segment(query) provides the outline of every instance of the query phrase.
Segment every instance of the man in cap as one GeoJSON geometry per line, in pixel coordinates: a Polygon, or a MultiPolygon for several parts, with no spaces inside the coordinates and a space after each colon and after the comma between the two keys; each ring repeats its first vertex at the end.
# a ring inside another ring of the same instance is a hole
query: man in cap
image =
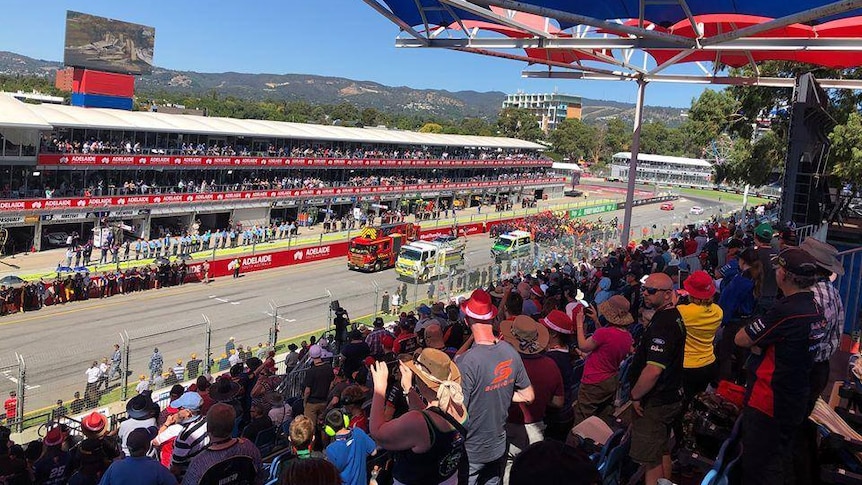
{"type": "Polygon", "coordinates": [[[175,423],[181,424],[183,428],[179,432],[174,443],[174,448],[171,460],[171,471],[176,475],[178,479],[182,479],[192,459],[210,444],[206,431],[206,419],[200,415],[200,410],[203,400],[197,392],[186,392],[178,399],[171,402],[170,406],[178,410],[176,414],[169,416],[165,423],[169,426],[175,423]]]}
{"type": "Polygon", "coordinates": [[[671,427],[680,413],[683,393],[682,382],[686,333],[682,317],[676,307],[676,296],[671,278],[662,272],[648,276],[642,287],[643,303],[655,312],[642,337],[642,342],[631,361],[630,380],[633,385],[630,393],[632,404],[636,414],[632,424],[632,436],[630,458],[645,468],[645,484],[655,485],[659,479],[671,477],[671,460],[669,444],[671,427]]]}
{"type": "Polygon", "coordinates": [[[227,404],[219,403],[213,405],[207,414],[206,421],[207,434],[210,444],[196,456],[192,460],[182,482],[183,484],[192,485],[216,483],[223,484],[263,484],[264,476],[261,470],[262,464],[260,452],[252,442],[244,438],[231,438],[236,416],[235,408],[227,404]]]}
{"type": "Polygon", "coordinates": [[[497,316],[497,308],[493,305],[490,295],[482,289],[477,289],[460,307],[471,330],[473,347],[456,357],[456,363],[461,373],[464,402],[468,412],[466,448],[469,462],[469,484],[474,485],[478,483],[496,485],[501,482],[506,456],[505,422],[511,402],[531,403],[534,399],[534,392],[519,354],[509,345],[496,339],[493,332],[493,325],[497,316]]]}
{"type": "Polygon", "coordinates": [[[342,349],[341,354],[344,358],[342,365],[343,374],[349,378],[363,365],[364,359],[370,355],[370,348],[359,330],[353,330],[347,333],[349,341],[342,349]]]}
{"type": "Polygon", "coordinates": [[[322,349],[317,345],[312,345],[309,349],[309,356],[312,362],[312,366],[306,371],[305,379],[303,384],[304,390],[303,396],[304,404],[304,415],[310,419],[314,424],[318,423],[320,418],[326,407],[330,387],[334,378],[334,374],[330,363],[322,360],[322,349]]]}
{"type": "Polygon", "coordinates": [[[150,443],[154,436],[155,432],[152,428],[141,428],[133,430],[128,438],[128,445],[130,453],[126,458],[112,463],[105,472],[99,485],[177,485],[177,480],[171,472],[157,461],[146,456],[150,448],[150,443]]]}
{"type": "Polygon", "coordinates": [[[200,372],[202,361],[201,359],[198,359],[196,353],[192,353],[189,360],[186,365],[186,370],[188,374],[188,379],[193,380],[197,379],[200,374],[200,372]]]}
{"type": "Polygon", "coordinates": [[[742,415],[743,437],[743,483],[783,484],[785,477],[792,473],[791,459],[794,439],[810,410],[809,403],[811,385],[809,381],[814,358],[812,350],[823,338],[827,325],[822,313],[815,302],[811,287],[817,283],[819,267],[816,259],[804,250],[796,247],[783,250],[774,259],[776,283],[784,295],[765,315],[758,317],[736,334],[735,344],[752,350],[747,364],[748,370],[747,392],[742,415]]]}
{"type": "Polygon", "coordinates": [[[530,403],[512,403],[509,408],[506,429],[508,448],[506,468],[506,478],[516,456],[530,445],[543,440],[545,427],[544,418],[548,407],[560,409],[564,402],[564,392],[561,374],[554,361],[542,354],[548,345],[549,335],[547,328],[526,315],[521,315],[501,323],[501,332],[503,339],[515,348],[519,354],[534,391],[534,400],[530,403]]]}

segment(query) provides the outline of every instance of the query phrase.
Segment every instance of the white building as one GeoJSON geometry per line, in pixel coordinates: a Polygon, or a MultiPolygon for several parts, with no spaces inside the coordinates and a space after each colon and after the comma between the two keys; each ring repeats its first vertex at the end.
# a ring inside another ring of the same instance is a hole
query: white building
{"type": "MultiPolygon", "coordinates": [[[[710,188],[714,187],[712,164],[702,159],[698,159],[639,153],[638,158],[636,177],[637,182],[644,183],[710,188]]],[[[631,152],[620,152],[613,155],[609,180],[628,181],[631,152]]]]}

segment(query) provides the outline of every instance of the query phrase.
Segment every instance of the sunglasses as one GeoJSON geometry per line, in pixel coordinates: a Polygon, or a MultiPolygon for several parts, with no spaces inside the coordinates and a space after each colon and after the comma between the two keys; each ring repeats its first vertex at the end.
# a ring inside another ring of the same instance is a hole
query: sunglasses
{"type": "Polygon", "coordinates": [[[672,291],[669,289],[656,288],[643,286],[642,285],[641,290],[642,293],[646,293],[650,295],[655,295],[657,292],[662,291],[672,291]]]}

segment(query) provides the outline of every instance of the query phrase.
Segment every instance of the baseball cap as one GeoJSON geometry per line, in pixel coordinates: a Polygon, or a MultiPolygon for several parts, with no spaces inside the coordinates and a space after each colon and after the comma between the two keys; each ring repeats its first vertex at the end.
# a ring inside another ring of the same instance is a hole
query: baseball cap
{"type": "Polygon", "coordinates": [[[176,409],[187,409],[196,411],[200,410],[203,401],[201,396],[196,392],[186,392],[181,396],[170,403],[170,406],[176,409]]]}
{"type": "Polygon", "coordinates": [[[818,263],[816,259],[803,249],[796,247],[788,247],[772,258],[772,263],[774,267],[781,267],[786,271],[801,276],[813,276],[817,274],[818,263]]]}
{"type": "Polygon", "coordinates": [[[772,226],[768,223],[762,223],[756,227],[754,232],[756,236],[762,239],[769,240],[773,238],[774,234],[774,230],[772,226]]]}

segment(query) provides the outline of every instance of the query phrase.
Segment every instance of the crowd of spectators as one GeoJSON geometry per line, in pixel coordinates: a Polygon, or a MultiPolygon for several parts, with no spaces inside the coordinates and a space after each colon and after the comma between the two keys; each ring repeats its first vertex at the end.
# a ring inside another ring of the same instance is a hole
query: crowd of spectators
{"type": "MultiPolygon", "coordinates": [[[[407,175],[379,176],[354,176],[345,181],[318,177],[302,177],[280,176],[269,178],[254,176],[243,177],[238,173],[229,177],[230,181],[189,177],[176,180],[175,175],[153,170],[152,177],[118,181],[116,186],[95,175],[82,189],[71,182],[63,181],[56,185],[46,185],[42,193],[36,195],[47,198],[131,195],[228,192],[262,190],[282,190],[342,187],[366,187],[416,185],[445,183],[517,180],[530,180],[552,176],[555,174],[541,167],[528,171],[511,170],[500,173],[478,175],[460,178],[438,176],[420,177],[407,175]]],[[[13,193],[8,187],[0,193],[5,198],[14,197],[13,193]]]]}
{"type": "MultiPolygon", "coordinates": [[[[809,483],[804,475],[819,470],[804,446],[813,436],[804,420],[826,385],[830,360],[836,350],[844,313],[831,278],[844,272],[832,246],[808,237],[798,247],[792,229],[777,233],[765,220],[745,223],[732,219],[691,225],[667,240],[647,239],[594,258],[569,261],[490,282],[463,298],[420,306],[415,312],[402,312],[388,325],[382,317],[337,334],[335,339],[291,345],[284,364],[301,385],[293,395],[274,374],[274,354],[226,363],[227,372],[214,380],[202,375],[190,386],[175,385],[165,409],[153,405],[146,387],[127,404],[128,415],[113,439],[105,436],[102,418],[89,414],[81,425],[90,444],[71,442],[59,426],[25,449],[0,439],[15,473],[37,477],[54,472],[64,477],[90,472],[78,463],[83,449],[108,449],[93,473],[105,483],[129,483],[116,480],[135,470],[165,477],[163,483],[212,483],[205,480],[231,469],[246,483],[263,483],[265,475],[285,484],[314,483],[419,483],[600,484],[609,470],[594,463],[597,452],[617,429],[627,429],[624,457],[612,474],[640,468],[648,485],[679,476],[670,458],[687,446],[697,446],[697,435],[688,432],[697,401],[718,400],[741,415],[742,436],[741,483],[809,483]],[[261,435],[278,426],[288,447],[268,471],[261,464],[261,435]],[[163,447],[173,439],[171,453],[163,447]]],[[[545,215],[524,223],[544,228],[552,216],[545,215]]],[[[346,328],[350,320],[342,311],[337,328],[346,328]]]]}
{"type": "Polygon", "coordinates": [[[346,147],[342,145],[310,144],[305,143],[285,145],[286,140],[274,143],[258,143],[254,146],[239,144],[211,143],[165,142],[157,146],[144,146],[138,141],[118,137],[105,140],[94,138],[70,140],[62,137],[44,136],[41,145],[41,151],[45,153],[148,154],[160,154],[198,156],[248,156],[312,158],[361,159],[373,158],[378,159],[463,159],[484,160],[488,159],[505,160],[538,159],[540,155],[533,151],[455,147],[388,147],[372,148],[365,146],[346,147]]]}

